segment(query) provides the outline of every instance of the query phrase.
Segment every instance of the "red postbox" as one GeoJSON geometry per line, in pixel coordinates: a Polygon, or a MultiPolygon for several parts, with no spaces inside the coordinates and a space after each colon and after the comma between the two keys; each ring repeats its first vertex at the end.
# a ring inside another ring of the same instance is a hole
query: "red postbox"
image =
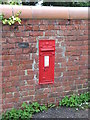
{"type": "Polygon", "coordinates": [[[55,56],[55,40],[39,40],[39,84],[45,84],[54,83],[54,70],[55,56]]]}

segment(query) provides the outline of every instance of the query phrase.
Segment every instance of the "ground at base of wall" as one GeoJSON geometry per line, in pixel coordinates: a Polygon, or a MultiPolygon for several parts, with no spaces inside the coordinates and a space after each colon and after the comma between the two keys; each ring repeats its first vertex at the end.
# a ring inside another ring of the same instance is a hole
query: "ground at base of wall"
{"type": "Polygon", "coordinates": [[[49,111],[44,112],[46,111],[39,113],[38,113],[34,115],[33,114],[33,118],[37,118],[35,119],[40,118],[86,118],[87,120],[88,116],[88,112],[89,114],[88,109],[82,110],[75,110],[75,108],[70,108],[62,107],[60,108],[51,108],[47,110],[49,111]]]}

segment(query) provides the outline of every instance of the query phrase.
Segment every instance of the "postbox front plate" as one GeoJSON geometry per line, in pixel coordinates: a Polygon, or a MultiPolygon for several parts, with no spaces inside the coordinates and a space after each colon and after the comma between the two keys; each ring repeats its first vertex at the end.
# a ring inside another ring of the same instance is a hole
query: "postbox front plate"
{"type": "Polygon", "coordinates": [[[40,40],[39,43],[39,84],[45,84],[54,83],[54,69],[55,55],[55,40],[40,40]]]}

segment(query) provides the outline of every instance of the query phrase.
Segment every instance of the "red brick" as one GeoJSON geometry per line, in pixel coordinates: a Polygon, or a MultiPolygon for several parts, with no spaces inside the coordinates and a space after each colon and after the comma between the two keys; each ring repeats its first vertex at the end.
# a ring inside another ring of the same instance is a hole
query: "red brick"
{"type": "Polygon", "coordinates": [[[30,32],[30,36],[43,36],[43,32],[41,31],[32,31],[34,32],[30,32]]]}
{"type": "Polygon", "coordinates": [[[2,77],[10,77],[10,71],[3,71],[2,73],[2,77]]]}
{"type": "Polygon", "coordinates": [[[80,24],[78,25],[82,24],[82,21],[81,20],[73,20],[73,24],[80,24]]]}
{"type": "Polygon", "coordinates": [[[6,82],[6,87],[11,87],[12,85],[12,83],[10,82],[6,82]]]}
{"type": "MultiPolygon", "coordinates": [[[[20,81],[12,81],[12,86],[18,86],[19,82],[20,81]]],[[[13,76],[12,75],[12,77],[13,77],[13,76]]]]}
{"type": "Polygon", "coordinates": [[[29,92],[30,97],[31,96],[35,94],[35,91],[33,90],[29,92]]]}
{"type": "Polygon", "coordinates": [[[22,86],[20,87],[20,91],[33,90],[34,88],[34,86],[32,85],[28,86],[30,85],[26,86],[22,86]]]}
{"type": "Polygon", "coordinates": [[[68,56],[78,56],[82,54],[82,51],[74,51],[72,52],[66,52],[65,55],[68,56]]]}
{"type": "Polygon", "coordinates": [[[67,51],[74,51],[78,49],[78,47],[76,46],[68,46],[66,47],[67,51]]]}
{"type": "Polygon", "coordinates": [[[15,23],[15,25],[10,26],[10,31],[14,31],[12,32],[18,31],[18,23],[15,23]]]}
{"type": "Polygon", "coordinates": [[[22,53],[22,49],[14,49],[13,52],[13,54],[16,54],[15,58],[17,59],[22,53]]]}
{"type": "Polygon", "coordinates": [[[88,26],[82,25],[81,24],[79,28],[82,30],[88,29],[88,26]]]}
{"type": "Polygon", "coordinates": [[[39,26],[37,25],[33,25],[33,29],[34,31],[38,31],[39,30],[39,26]]]}
{"type": "Polygon", "coordinates": [[[15,48],[15,44],[2,44],[2,48],[5,49],[11,49],[15,48]]]}
{"type": "Polygon", "coordinates": [[[7,93],[6,96],[6,98],[12,98],[13,97],[12,93],[7,93]]]}
{"type": "Polygon", "coordinates": [[[54,28],[54,30],[60,30],[60,26],[59,25],[55,25],[54,28]]]}
{"type": "Polygon", "coordinates": [[[47,30],[48,29],[46,25],[40,25],[39,28],[39,30],[47,30]]]}
{"type": "Polygon", "coordinates": [[[66,30],[67,29],[65,25],[62,26],[61,24],[60,29],[62,30],[66,30]]]}
{"type": "Polygon", "coordinates": [[[8,80],[8,81],[12,82],[15,81],[19,81],[19,78],[21,77],[17,76],[10,76],[8,80]]]}
{"type": "Polygon", "coordinates": [[[28,25],[26,27],[25,25],[25,30],[28,31],[32,30],[34,28],[32,26],[28,25]]]}
{"type": "Polygon", "coordinates": [[[46,31],[45,34],[45,36],[53,36],[57,34],[56,31],[46,31]]]}
{"type": "Polygon", "coordinates": [[[21,23],[21,25],[27,25],[28,21],[27,20],[23,20],[22,18],[21,23]]]}
{"type": "Polygon", "coordinates": [[[28,85],[32,85],[36,83],[35,82],[34,80],[28,80],[27,83],[28,85]]]}
{"type": "Polygon", "coordinates": [[[55,103],[55,98],[49,98],[49,103],[55,103]]]}
{"type": "Polygon", "coordinates": [[[24,25],[22,26],[18,26],[18,30],[20,31],[24,31],[25,30],[25,26],[24,25]]]}
{"type": "Polygon", "coordinates": [[[9,103],[13,103],[18,102],[19,98],[7,98],[6,100],[5,98],[5,103],[8,104],[9,103]]]}
{"type": "Polygon", "coordinates": [[[26,53],[27,54],[31,52],[31,49],[29,48],[25,48],[27,49],[23,49],[23,53],[26,53]]]}
{"type": "Polygon", "coordinates": [[[47,98],[47,94],[42,94],[44,95],[37,95],[36,94],[35,99],[39,100],[37,99],[43,99],[47,98]]]}
{"type": "Polygon", "coordinates": [[[22,91],[21,94],[23,97],[26,96],[30,95],[29,94],[29,92],[27,91],[22,91]]]}
{"type": "Polygon", "coordinates": [[[54,25],[48,25],[48,30],[53,30],[54,29],[54,25]]]}
{"type": "Polygon", "coordinates": [[[23,101],[28,102],[26,101],[32,102],[34,98],[34,96],[26,96],[21,98],[22,100],[23,101]]]}
{"type": "Polygon", "coordinates": [[[70,88],[72,87],[68,86],[64,88],[64,91],[70,91],[72,89],[70,88]]]}
{"type": "Polygon", "coordinates": [[[31,60],[22,60],[21,59],[20,64],[32,64],[34,62],[31,60]]]}
{"type": "Polygon", "coordinates": [[[13,108],[14,104],[12,103],[6,103],[8,104],[3,104],[3,109],[5,110],[6,108],[6,110],[10,108],[13,108]]]}
{"type": "Polygon", "coordinates": [[[18,67],[16,66],[5,66],[3,69],[3,71],[11,71],[15,70],[16,71],[18,67]]]}
{"type": "Polygon", "coordinates": [[[59,22],[59,25],[65,25],[69,24],[69,21],[67,20],[59,20],[58,24],[59,22]]]}
{"type": "Polygon", "coordinates": [[[22,39],[18,37],[19,38],[14,38],[16,37],[12,38],[7,38],[7,42],[12,44],[13,43],[22,42],[22,39]]]}
{"type": "Polygon", "coordinates": [[[50,92],[50,88],[45,88],[43,92],[45,93],[49,93],[50,92]]]}
{"type": "Polygon", "coordinates": [[[16,92],[17,91],[15,87],[10,87],[12,88],[5,88],[5,92],[7,93],[12,92],[16,92]]]}
{"type": "Polygon", "coordinates": [[[75,29],[78,30],[79,29],[79,25],[74,25],[75,29]]]}
{"type": "Polygon", "coordinates": [[[29,36],[29,32],[15,32],[16,37],[22,37],[20,36],[24,37],[28,37],[29,36]]]}
{"type": "Polygon", "coordinates": [[[88,45],[86,46],[85,44],[83,47],[83,45],[79,47],[79,49],[84,50],[88,50],[88,45]]]}
{"type": "Polygon", "coordinates": [[[20,96],[19,92],[15,92],[13,96],[16,98],[20,97],[20,96]]]}
{"type": "MultiPolygon", "coordinates": [[[[8,38],[2,38],[2,43],[6,43],[6,39],[8,38]]],[[[0,35],[1,35],[1,34],[0,33],[0,35]]]]}
{"type": "Polygon", "coordinates": [[[11,61],[12,59],[11,64],[14,65],[19,65],[19,60],[15,60],[15,58],[13,59],[12,57],[11,61]]]}
{"type": "Polygon", "coordinates": [[[10,31],[10,26],[6,25],[4,26],[3,27],[3,31],[10,31]]]}
{"type": "Polygon", "coordinates": [[[10,56],[6,55],[3,55],[2,58],[2,60],[10,60],[10,56]]]}
{"type": "Polygon", "coordinates": [[[66,69],[69,71],[75,71],[79,70],[79,66],[71,66],[66,69]]]}

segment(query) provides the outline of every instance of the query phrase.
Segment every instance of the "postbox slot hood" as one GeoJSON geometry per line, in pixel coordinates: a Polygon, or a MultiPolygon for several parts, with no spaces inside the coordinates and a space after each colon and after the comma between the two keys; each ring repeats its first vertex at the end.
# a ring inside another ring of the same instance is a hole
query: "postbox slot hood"
{"type": "Polygon", "coordinates": [[[54,51],[56,49],[52,48],[42,48],[39,50],[44,51],[54,51]]]}

